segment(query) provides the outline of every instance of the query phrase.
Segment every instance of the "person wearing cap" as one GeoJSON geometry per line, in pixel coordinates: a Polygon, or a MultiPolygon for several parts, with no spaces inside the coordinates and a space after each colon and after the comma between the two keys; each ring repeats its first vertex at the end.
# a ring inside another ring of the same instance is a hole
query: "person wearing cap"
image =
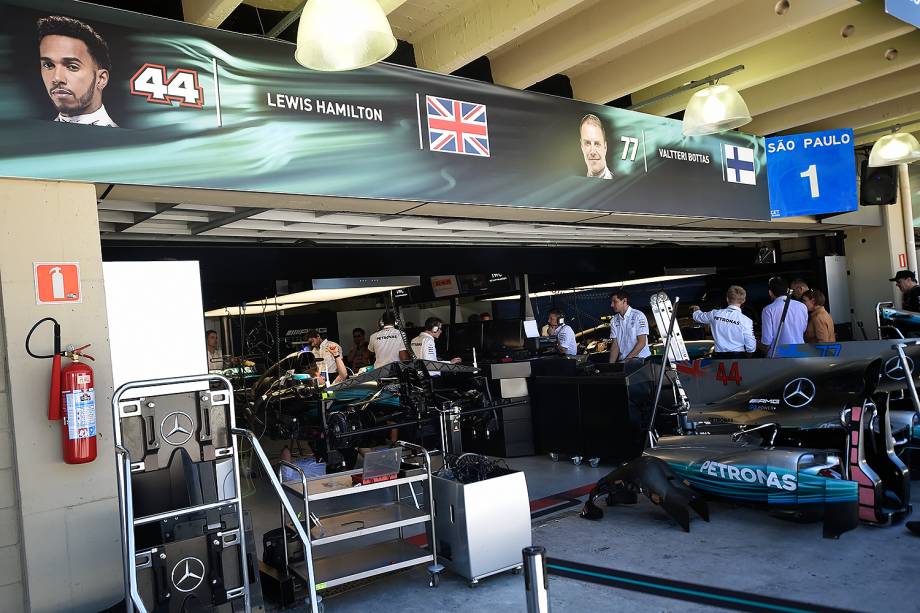
{"type": "Polygon", "coordinates": [[[898,288],[902,293],[902,309],[914,312],[920,312],[920,289],[914,272],[906,269],[898,271],[890,281],[895,283],[898,288]]]}
{"type": "Polygon", "coordinates": [[[328,339],[323,339],[320,333],[316,329],[312,329],[307,332],[306,337],[309,349],[320,363],[322,363],[322,370],[329,374],[336,373],[333,384],[343,381],[347,378],[347,371],[342,356],[341,346],[337,343],[333,342],[328,339]]]}
{"type": "Polygon", "coordinates": [[[744,358],[756,350],[756,341],[753,331],[753,321],[741,312],[741,307],[746,299],[746,291],[741,286],[731,285],[726,292],[727,308],[714,310],[707,312],[701,311],[698,306],[691,306],[692,318],[698,323],[710,326],[714,342],[714,351],[713,358],[718,359],[733,359],[744,358]]]}

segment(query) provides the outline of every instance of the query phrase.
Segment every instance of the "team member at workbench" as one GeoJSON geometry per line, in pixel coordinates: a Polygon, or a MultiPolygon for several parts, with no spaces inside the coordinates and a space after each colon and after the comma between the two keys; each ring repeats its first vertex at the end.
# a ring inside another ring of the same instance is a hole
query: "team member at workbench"
{"type": "Polygon", "coordinates": [[[714,352],[713,357],[717,359],[732,359],[743,358],[756,350],[756,341],[753,331],[753,321],[741,312],[741,307],[746,299],[746,291],[742,287],[734,285],[728,288],[726,295],[727,308],[714,310],[707,312],[701,311],[698,306],[691,306],[692,318],[698,323],[710,326],[714,342],[714,352]]]}
{"type": "MultiPolygon", "coordinates": [[[[440,337],[443,331],[443,323],[438,317],[429,317],[424,324],[424,330],[416,337],[410,343],[413,352],[418,359],[433,361],[440,361],[437,355],[435,340],[440,337]]],[[[462,360],[458,357],[450,360],[450,363],[458,363],[462,360]]]]}
{"type": "Polygon", "coordinates": [[[369,351],[374,354],[374,369],[396,361],[404,361],[409,359],[409,354],[401,331],[395,328],[396,318],[392,312],[388,311],[381,316],[380,323],[381,329],[371,335],[368,344],[369,351]]]}
{"type": "Polygon", "coordinates": [[[644,313],[629,306],[629,296],[627,292],[621,289],[610,294],[611,306],[616,313],[610,322],[611,331],[610,336],[611,345],[609,359],[610,363],[637,360],[644,360],[652,355],[648,346],[649,327],[647,318],[644,313]]]}
{"type": "Polygon", "coordinates": [[[316,329],[312,329],[307,332],[306,337],[310,350],[319,362],[321,361],[323,370],[331,377],[335,374],[333,384],[343,381],[348,377],[347,372],[342,356],[342,350],[340,345],[328,339],[323,339],[320,333],[316,329]]]}
{"type": "Polygon", "coordinates": [[[577,355],[577,343],[574,331],[569,325],[565,324],[563,311],[559,309],[551,309],[548,315],[548,323],[547,336],[557,336],[557,350],[564,355],[577,355]]]}

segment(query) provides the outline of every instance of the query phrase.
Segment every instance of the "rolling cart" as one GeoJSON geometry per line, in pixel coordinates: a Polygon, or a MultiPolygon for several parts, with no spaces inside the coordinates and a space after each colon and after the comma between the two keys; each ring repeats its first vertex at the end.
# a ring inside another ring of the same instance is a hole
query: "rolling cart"
{"type": "Polygon", "coordinates": [[[302,504],[304,523],[312,524],[309,534],[310,546],[305,549],[303,561],[291,562],[286,537],[284,542],[284,560],[289,572],[307,585],[318,591],[368,578],[380,574],[425,564],[429,573],[429,587],[437,587],[443,567],[437,560],[437,539],[430,538],[430,550],[415,545],[405,536],[405,529],[411,526],[425,527],[433,534],[435,529],[431,511],[433,507],[431,459],[427,450],[415,444],[399,441],[398,447],[417,453],[424,459],[424,466],[402,471],[399,478],[358,486],[352,485],[352,476],[361,476],[361,469],[308,480],[302,469],[292,463],[282,462],[279,474],[285,466],[300,476],[299,481],[283,483],[282,487],[302,504]],[[382,503],[348,505],[349,499],[380,490],[393,490],[393,500],[382,503]],[[334,501],[347,507],[328,514],[318,514],[310,509],[323,501],[334,501]],[[428,485],[417,492],[416,484],[428,485]]]}

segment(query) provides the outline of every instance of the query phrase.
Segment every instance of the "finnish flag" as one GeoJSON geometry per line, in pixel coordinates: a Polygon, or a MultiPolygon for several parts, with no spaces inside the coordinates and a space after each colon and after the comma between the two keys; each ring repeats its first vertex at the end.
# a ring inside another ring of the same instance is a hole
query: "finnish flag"
{"type": "Polygon", "coordinates": [[[724,180],[728,182],[752,185],[756,185],[756,176],[754,160],[754,149],[722,143],[723,155],[723,161],[724,180]]]}

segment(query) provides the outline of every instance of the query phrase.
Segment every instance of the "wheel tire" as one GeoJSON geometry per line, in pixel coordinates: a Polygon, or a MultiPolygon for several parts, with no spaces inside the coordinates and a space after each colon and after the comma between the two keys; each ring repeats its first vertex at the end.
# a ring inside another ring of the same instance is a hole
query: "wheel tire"
{"type": "Polygon", "coordinates": [[[434,573],[429,576],[429,588],[437,588],[439,585],[439,577],[440,577],[439,573],[434,573]]]}
{"type": "Polygon", "coordinates": [[[600,460],[599,458],[591,458],[589,461],[590,465],[592,468],[596,468],[599,466],[600,460]]]}
{"type": "Polygon", "coordinates": [[[554,462],[558,462],[560,458],[559,454],[552,451],[549,455],[552,461],[554,462]]]}
{"type": "Polygon", "coordinates": [[[575,466],[580,466],[582,463],[582,457],[578,456],[572,458],[572,461],[575,466]]]}

